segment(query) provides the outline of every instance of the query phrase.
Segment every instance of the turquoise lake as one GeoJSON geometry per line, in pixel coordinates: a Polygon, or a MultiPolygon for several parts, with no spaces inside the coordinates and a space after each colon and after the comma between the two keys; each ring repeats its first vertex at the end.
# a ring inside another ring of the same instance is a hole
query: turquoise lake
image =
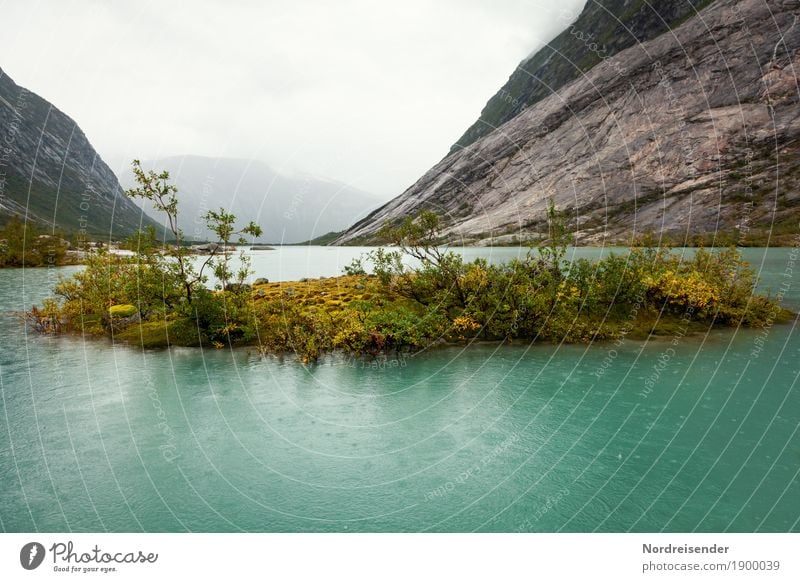
{"type": "MultiPolygon", "coordinates": [[[[205,531],[392,531],[590,532],[659,531],[800,531],[800,340],[793,324],[763,329],[714,329],[696,336],[592,345],[478,345],[437,349],[407,357],[361,360],[335,354],[307,367],[292,357],[264,359],[248,349],[144,351],[103,340],[43,337],[25,329],[17,314],[45,297],[58,276],[78,268],[0,270],[0,531],[205,531]]],[[[279,280],[338,275],[360,248],[286,247],[253,254],[257,275],[279,280]]],[[[800,263],[791,273],[792,249],[745,249],[744,254],[761,276],[761,289],[785,287],[784,306],[800,311],[800,263]]],[[[505,249],[464,249],[464,254],[501,261],[524,251],[505,249]]],[[[610,249],[577,249],[578,256],[599,256],[610,249]]]]}

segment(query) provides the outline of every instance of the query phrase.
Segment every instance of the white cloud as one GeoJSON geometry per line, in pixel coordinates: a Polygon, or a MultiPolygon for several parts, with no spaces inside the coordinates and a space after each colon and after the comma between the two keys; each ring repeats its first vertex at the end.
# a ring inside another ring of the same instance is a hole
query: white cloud
{"type": "Polygon", "coordinates": [[[387,2],[344,0],[339,2],[274,0],[267,2],[204,0],[188,3],[50,0],[38,2],[2,2],[1,66],[15,81],[42,95],[77,120],[103,157],[117,170],[133,157],[146,158],[185,153],[262,159],[277,168],[300,169],[343,180],[388,197],[399,193],[444,155],[522,58],[557,34],[564,23],[557,15],[566,8],[577,14],[584,1],[458,0],[387,2]]]}

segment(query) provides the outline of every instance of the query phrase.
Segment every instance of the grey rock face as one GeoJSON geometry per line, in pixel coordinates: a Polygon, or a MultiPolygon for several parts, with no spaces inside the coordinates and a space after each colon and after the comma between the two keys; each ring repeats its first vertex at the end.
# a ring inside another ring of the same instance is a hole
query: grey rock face
{"type": "Polygon", "coordinates": [[[796,74],[800,69],[800,27],[797,0],[719,0],[674,30],[618,53],[467,147],[449,155],[420,178],[411,188],[349,229],[337,243],[372,241],[382,225],[427,208],[445,216],[449,241],[468,243],[535,237],[545,229],[544,216],[548,199],[569,212],[580,241],[589,242],[604,240],[624,241],[643,233],[666,233],[679,238],[698,233],[766,230],[778,227],[797,230],[797,200],[800,183],[800,93],[796,74]]]}
{"type": "Polygon", "coordinates": [[[116,236],[127,235],[142,225],[156,224],[125,197],[115,175],[99,156],[75,121],[46,100],[18,85],[0,68],[0,222],[14,216],[47,226],[61,228],[74,232],[82,229],[91,234],[116,236]]]}
{"type": "Polygon", "coordinates": [[[637,0],[589,0],[576,21],[569,23],[564,16],[559,16],[564,24],[570,24],[565,30],[540,50],[523,61],[512,74],[504,86],[488,101],[479,118],[452,147],[451,152],[467,146],[517,115],[523,110],[548,96],[582,75],[598,63],[615,55],[626,48],[655,38],[695,14],[714,0],[660,0],[656,3],[637,0]]]}

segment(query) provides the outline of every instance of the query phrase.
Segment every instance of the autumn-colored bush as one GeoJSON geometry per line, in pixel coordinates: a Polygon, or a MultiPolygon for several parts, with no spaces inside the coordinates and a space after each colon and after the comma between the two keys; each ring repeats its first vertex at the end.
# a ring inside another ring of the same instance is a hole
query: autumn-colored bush
{"type": "Polygon", "coordinates": [[[557,212],[550,208],[551,239],[530,249],[526,256],[501,264],[489,264],[484,258],[466,262],[462,256],[439,246],[439,220],[430,213],[385,230],[395,248],[374,250],[348,267],[344,276],[289,282],[258,281],[252,289],[241,283],[212,291],[195,280],[188,299],[178,262],[151,250],[126,258],[100,254],[90,257],[86,269],[59,283],[54,292],[61,299],[33,312],[42,330],[101,334],[113,332],[114,339],[151,347],[163,345],[254,345],[263,353],[294,353],[307,363],[334,349],[361,355],[421,349],[440,343],[478,340],[588,342],[629,334],[638,337],[667,332],[676,325],[757,325],[779,320],[787,314],[774,300],[755,293],[756,276],[735,249],[699,250],[689,257],[661,248],[638,247],[594,261],[564,259],[567,240],[557,212]],[[419,262],[413,270],[406,265],[408,256],[419,262]]]}

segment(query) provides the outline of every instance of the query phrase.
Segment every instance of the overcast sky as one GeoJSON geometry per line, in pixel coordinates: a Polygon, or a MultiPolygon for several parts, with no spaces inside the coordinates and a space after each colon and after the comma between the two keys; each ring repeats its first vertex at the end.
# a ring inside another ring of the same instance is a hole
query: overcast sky
{"type": "Polygon", "coordinates": [[[48,99],[78,122],[98,151],[117,173],[135,157],[146,159],[170,155],[189,154],[260,159],[285,172],[304,171],[341,180],[386,198],[399,194],[444,155],[523,58],[566,28],[565,14],[577,15],[585,0],[405,0],[401,2],[354,0],[217,1],[169,2],[85,0],[0,0],[0,66],[18,83],[48,99]]]}

